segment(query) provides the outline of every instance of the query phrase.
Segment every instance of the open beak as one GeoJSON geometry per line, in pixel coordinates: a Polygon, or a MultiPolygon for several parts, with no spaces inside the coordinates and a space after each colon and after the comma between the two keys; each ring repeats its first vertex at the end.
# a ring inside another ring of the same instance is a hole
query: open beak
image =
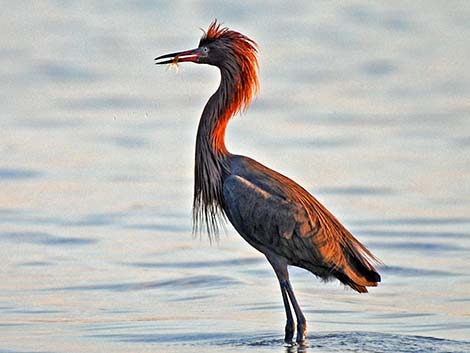
{"type": "Polygon", "coordinates": [[[197,60],[200,56],[201,55],[198,48],[190,50],[175,53],[167,54],[155,58],[155,64],[171,64],[171,63],[175,64],[181,62],[197,62],[197,60]],[[163,60],[163,59],[167,59],[168,60],[163,60]]]}

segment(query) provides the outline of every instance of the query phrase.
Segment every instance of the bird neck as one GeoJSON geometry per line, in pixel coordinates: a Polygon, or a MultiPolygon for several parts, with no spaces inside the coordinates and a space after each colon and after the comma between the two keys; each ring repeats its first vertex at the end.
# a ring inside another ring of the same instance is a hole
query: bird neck
{"type": "Polygon", "coordinates": [[[237,85],[234,82],[234,78],[229,76],[230,74],[221,68],[221,82],[216,92],[211,96],[204,109],[199,124],[196,143],[196,148],[204,146],[207,150],[204,152],[209,152],[218,158],[223,158],[229,153],[225,145],[225,133],[228,122],[235,112],[233,98],[236,94],[237,85]]]}
{"type": "Polygon", "coordinates": [[[223,213],[223,178],[230,173],[228,158],[230,154],[225,145],[225,131],[229,120],[238,109],[235,105],[234,96],[237,92],[236,78],[230,73],[221,68],[221,81],[217,91],[211,96],[204,109],[199,124],[196,140],[195,173],[195,178],[193,208],[193,225],[196,232],[205,223],[209,235],[218,233],[218,219],[223,213]]]}

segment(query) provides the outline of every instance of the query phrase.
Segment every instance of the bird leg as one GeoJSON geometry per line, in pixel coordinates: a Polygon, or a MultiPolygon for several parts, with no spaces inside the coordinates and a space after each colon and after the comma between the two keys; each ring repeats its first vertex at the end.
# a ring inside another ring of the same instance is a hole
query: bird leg
{"type": "Polygon", "coordinates": [[[302,345],[305,341],[307,330],[306,320],[296,299],[291,285],[289,280],[289,276],[287,266],[288,264],[286,259],[271,253],[265,253],[265,256],[272,266],[275,272],[280,284],[282,296],[287,318],[285,330],[285,341],[288,343],[292,342],[295,329],[295,325],[290,305],[291,303],[297,319],[297,333],[296,342],[302,345]]]}
{"type": "Polygon", "coordinates": [[[286,280],[285,283],[287,293],[294,310],[295,314],[297,318],[297,333],[296,342],[300,344],[304,343],[306,338],[307,330],[307,323],[305,317],[302,312],[299,304],[298,303],[291,285],[289,280],[286,280]]]}
{"type": "Polygon", "coordinates": [[[291,343],[294,335],[295,329],[295,325],[292,314],[288,296],[286,282],[285,280],[280,280],[279,282],[280,284],[283,301],[286,313],[287,321],[286,319],[285,333],[285,337],[284,341],[287,343],[291,343]]]}

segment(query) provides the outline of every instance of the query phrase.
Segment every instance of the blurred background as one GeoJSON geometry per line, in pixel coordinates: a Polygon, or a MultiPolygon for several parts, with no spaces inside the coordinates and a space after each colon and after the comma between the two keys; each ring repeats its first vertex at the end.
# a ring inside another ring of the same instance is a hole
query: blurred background
{"type": "Polygon", "coordinates": [[[151,352],[173,347],[181,352],[282,351],[284,313],[277,281],[265,259],[246,244],[228,224],[218,243],[190,234],[195,132],[204,104],[218,86],[219,70],[204,65],[182,64],[178,73],[153,64],[154,56],[196,47],[202,32],[214,18],[258,41],[261,93],[246,113],[233,119],[227,133],[227,146],[233,153],[246,154],[294,179],[309,190],[388,266],[381,270],[383,283],[367,295],[359,295],[334,283],[324,284],[305,271],[292,269],[292,281],[310,324],[310,349],[314,351],[466,352],[470,347],[470,297],[470,68],[470,4],[465,1],[396,1],[392,2],[348,1],[146,1],[16,1],[3,5],[0,17],[0,286],[0,352],[151,352]]]}

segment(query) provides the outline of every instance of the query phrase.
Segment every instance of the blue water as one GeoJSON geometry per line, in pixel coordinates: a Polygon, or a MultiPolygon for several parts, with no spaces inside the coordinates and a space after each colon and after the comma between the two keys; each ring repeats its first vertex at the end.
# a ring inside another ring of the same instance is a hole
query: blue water
{"type": "Polygon", "coordinates": [[[0,260],[0,352],[156,352],[470,352],[470,126],[470,24],[470,5],[463,1],[325,2],[272,2],[268,10],[265,3],[207,2],[16,1],[2,7],[0,39],[0,260]],[[291,268],[292,283],[309,322],[308,345],[287,347],[281,342],[285,318],[277,281],[268,263],[227,225],[219,241],[211,244],[206,236],[191,236],[191,212],[194,142],[197,122],[205,102],[218,85],[217,69],[191,64],[181,65],[179,73],[152,65],[154,56],[195,47],[201,32],[215,17],[254,38],[260,44],[261,92],[248,111],[230,122],[226,143],[231,151],[249,155],[300,182],[322,202],[387,265],[381,268],[383,283],[362,296],[334,282],[325,284],[303,270],[291,268]]]}

